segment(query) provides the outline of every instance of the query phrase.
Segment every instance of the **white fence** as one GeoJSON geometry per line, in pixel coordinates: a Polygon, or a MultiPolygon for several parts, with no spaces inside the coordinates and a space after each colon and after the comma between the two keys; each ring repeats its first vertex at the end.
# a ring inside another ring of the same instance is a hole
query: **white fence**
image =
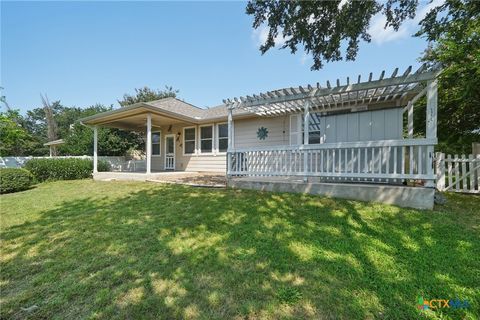
{"type": "Polygon", "coordinates": [[[228,174],[235,176],[308,176],[321,177],[327,180],[346,180],[380,182],[390,182],[403,179],[419,179],[433,182],[435,178],[433,170],[433,147],[436,141],[428,139],[403,139],[360,142],[328,143],[315,145],[284,146],[241,149],[236,149],[228,153],[228,174]]]}
{"type": "Polygon", "coordinates": [[[480,193],[480,155],[475,156],[471,155],[466,156],[450,155],[446,156],[442,153],[436,153],[436,160],[437,189],[440,191],[450,191],[466,193],[480,193]]]}
{"type": "MultiPolygon", "coordinates": [[[[125,157],[121,156],[99,156],[97,159],[107,161],[110,165],[112,171],[137,171],[145,169],[145,160],[138,160],[126,161],[125,157]]],[[[50,157],[0,157],[0,168],[18,168],[23,167],[28,160],[36,158],[36,159],[45,158],[52,158],[50,157]]],[[[56,159],[67,158],[92,159],[94,158],[91,156],[57,156],[59,157],[52,157],[56,159]]]]}

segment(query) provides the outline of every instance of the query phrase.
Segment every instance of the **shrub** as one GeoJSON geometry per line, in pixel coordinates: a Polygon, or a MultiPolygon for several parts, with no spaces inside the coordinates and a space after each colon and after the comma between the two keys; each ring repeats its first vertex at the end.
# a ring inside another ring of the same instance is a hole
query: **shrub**
{"type": "Polygon", "coordinates": [[[0,193],[8,193],[20,191],[28,189],[32,185],[34,181],[33,175],[28,171],[24,169],[18,168],[2,168],[0,171],[0,193]]]}
{"type": "MultiPolygon", "coordinates": [[[[69,158],[45,158],[43,159],[33,159],[28,161],[25,166],[34,176],[38,181],[57,180],[70,180],[90,178],[93,170],[93,161],[89,159],[69,158]]],[[[98,161],[98,167],[99,171],[109,171],[109,164],[105,161],[98,161]]]]}

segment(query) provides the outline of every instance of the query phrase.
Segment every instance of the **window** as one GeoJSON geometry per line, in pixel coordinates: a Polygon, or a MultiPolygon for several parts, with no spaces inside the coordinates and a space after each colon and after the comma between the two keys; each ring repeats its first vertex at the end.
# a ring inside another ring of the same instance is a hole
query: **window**
{"type": "Polygon", "coordinates": [[[195,140],[196,132],[195,128],[185,128],[184,131],[184,154],[194,154],[195,152],[195,140]]]}
{"type": "Polygon", "coordinates": [[[218,124],[218,151],[221,152],[226,152],[228,148],[228,125],[226,124],[218,124]]]}
{"type": "Polygon", "coordinates": [[[319,113],[310,113],[309,124],[309,144],[320,144],[321,140],[320,127],[320,118],[321,118],[319,113]]]}
{"type": "Polygon", "coordinates": [[[160,143],[161,139],[160,132],[152,132],[152,155],[160,155],[160,143]]]}
{"type": "Polygon", "coordinates": [[[200,147],[201,153],[211,153],[213,148],[213,126],[202,126],[204,127],[200,127],[200,147]]]}
{"type": "MultiPolygon", "coordinates": [[[[291,115],[290,120],[290,145],[300,144],[304,143],[304,119],[302,114],[298,114],[296,115],[291,115]],[[301,128],[301,131],[299,133],[297,128],[301,128]]],[[[309,144],[321,144],[321,117],[320,113],[310,113],[309,122],[309,144]]]]}

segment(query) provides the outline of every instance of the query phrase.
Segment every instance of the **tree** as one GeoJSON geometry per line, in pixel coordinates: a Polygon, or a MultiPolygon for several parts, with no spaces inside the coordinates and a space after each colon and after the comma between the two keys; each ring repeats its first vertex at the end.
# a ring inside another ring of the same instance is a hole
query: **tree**
{"type": "MultiPolygon", "coordinates": [[[[480,141],[480,47],[480,25],[479,20],[480,10],[480,3],[463,3],[459,2],[451,5],[447,16],[443,17],[444,20],[450,16],[450,23],[438,23],[427,15],[426,19],[434,23],[428,22],[430,30],[430,39],[436,42],[426,50],[422,60],[431,63],[442,63],[443,70],[439,78],[439,93],[438,132],[439,144],[438,149],[447,153],[467,154],[471,152],[471,143],[480,141]]],[[[425,104],[419,104],[415,126],[421,129],[425,129],[425,104]]]]}
{"type": "Polygon", "coordinates": [[[145,86],[145,87],[139,89],[135,89],[135,94],[133,95],[128,94],[124,94],[123,99],[117,101],[122,107],[133,104],[141,102],[147,102],[161,99],[169,97],[174,97],[178,94],[178,90],[175,90],[171,87],[166,86],[164,90],[154,90],[149,88],[145,86]]]}
{"type": "MultiPolygon", "coordinates": [[[[65,108],[60,116],[56,116],[59,118],[63,117],[67,119],[75,114],[74,122],[70,122],[72,128],[69,128],[68,133],[63,136],[66,143],[59,147],[60,154],[77,155],[88,155],[93,154],[93,130],[82,125],[75,121],[81,118],[89,116],[94,114],[111,110],[113,108],[100,105],[96,105],[84,109],[76,108],[65,108]]],[[[136,133],[112,128],[99,128],[98,135],[98,149],[100,155],[118,156],[122,156],[130,149],[137,149],[142,148],[143,141],[140,135],[136,133]]]]}
{"type": "MultiPolygon", "coordinates": [[[[254,17],[253,27],[258,28],[266,24],[268,28],[268,35],[265,43],[261,45],[260,50],[263,54],[276,45],[275,40],[281,35],[285,41],[281,48],[288,48],[293,53],[302,48],[313,57],[312,70],[317,70],[323,67],[324,62],[343,60],[342,47],[346,44],[346,60],[355,60],[361,40],[370,42],[371,38],[368,29],[372,17],[379,12],[385,15],[386,21],[385,27],[392,27],[396,31],[405,20],[415,18],[419,0],[356,1],[348,0],[342,5],[342,1],[299,1],[252,0],[247,4],[246,13],[254,17]]],[[[463,14],[472,14],[471,18],[478,20],[479,1],[471,0],[462,1],[456,0],[446,0],[444,4],[432,9],[420,23],[421,28],[416,36],[426,36],[429,41],[436,40],[450,28],[452,21],[464,18],[463,14]]]]}
{"type": "Polygon", "coordinates": [[[0,112],[0,156],[19,156],[28,155],[29,151],[32,147],[34,143],[34,139],[25,128],[21,125],[22,121],[21,116],[18,110],[12,110],[10,109],[5,112],[0,112]]]}

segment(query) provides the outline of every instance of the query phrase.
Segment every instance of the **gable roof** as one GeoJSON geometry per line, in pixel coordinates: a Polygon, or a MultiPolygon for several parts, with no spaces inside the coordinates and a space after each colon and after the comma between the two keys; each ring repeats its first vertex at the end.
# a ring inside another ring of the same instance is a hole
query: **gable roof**
{"type": "MultiPolygon", "coordinates": [[[[225,104],[223,104],[210,108],[201,108],[176,98],[171,97],[161,99],[147,102],[137,103],[116,109],[100,113],[80,119],[80,122],[84,124],[96,124],[116,116],[128,116],[140,112],[154,112],[167,115],[173,118],[176,118],[194,123],[200,123],[210,121],[222,121],[227,119],[227,108],[225,104]]],[[[251,114],[250,112],[243,110],[235,110],[233,114],[236,115],[246,115],[251,114]]]]}

